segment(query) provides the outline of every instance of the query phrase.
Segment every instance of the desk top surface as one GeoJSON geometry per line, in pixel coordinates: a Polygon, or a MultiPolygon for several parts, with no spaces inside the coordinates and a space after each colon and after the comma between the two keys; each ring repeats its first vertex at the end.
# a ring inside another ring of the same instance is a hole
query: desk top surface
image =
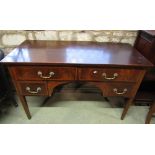
{"type": "Polygon", "coordinates": [[[34,41],[26,40],[20,45],[7,55],[1,62],[7,64],[23,64],[27,65],[32,64],[38,64],[43,65],[41,64],[59,65],[63,64],[64,65],[106,65],[127,66],[150,67],[153,65],[135,49],[130,45],[129,44],[117,43],[101,43],[97,42],[75,41],[40,41],[42,40],[34,41]]]}

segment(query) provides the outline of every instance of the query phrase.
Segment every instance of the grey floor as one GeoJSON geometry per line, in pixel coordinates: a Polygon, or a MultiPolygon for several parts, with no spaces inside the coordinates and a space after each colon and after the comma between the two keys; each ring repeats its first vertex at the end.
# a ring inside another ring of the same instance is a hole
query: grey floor
{"type": "MultiPolygon", "coordinates": [[[[9,107],[5,113],[1,114],[0,119],[0,123],[3,124],[144,124],[147,112],[148,112],[148,107],[144,106],[132,106],[128,112],[124,120],[120,120],[120,117],[123,109],[121,108],[112,108],[110,104],[104,100],[104,98],[99,94],[86,94],[82,93],[76,94],[66,93],[62,94],[56,93],[55,95],[48,100],[46,104],[42,104],[45,99],[44,97],[27,97],[27,99],[30,109],[32,115],[32,119],[28,120],[22,108],[18,99],[19,98],[17,98],[19,106],[16,108],[12,106],[9,107]]],[[[151,122],[151,123],[155,124],[155,118],[153,118],[151,122]]]]}

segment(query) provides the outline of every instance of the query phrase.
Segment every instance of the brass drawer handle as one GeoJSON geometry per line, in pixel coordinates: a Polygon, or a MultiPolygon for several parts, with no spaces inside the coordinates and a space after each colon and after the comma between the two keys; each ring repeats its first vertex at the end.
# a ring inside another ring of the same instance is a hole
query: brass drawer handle
{"type": "Polygon", "coordinates": [[[49,76],[43,76],[43,73],[40,71],[38,71],[38,76],[39,76],[44,79],[48,79],[55,75],[55,73],[53,72],[49,72],[49,76]]]}
{"type": "Polygon", "coordinates": [[[107,77],[107,74],[106,73],[102,73],[102,76],[107,80],[112,80],[116,78],[117,76],[118,78],[118,73],[114,73],[113,76],[114,77],[107,77]]]}
{"type": "Polygon", "coordinates": [[[27,91],[32,94],[36,94],[40,92],[41,91],[41,87],[37,87],[37,90],[35,91],[31,91],[30,87],[26,87],[26,91],[27,91]]]}
{"type": "Polygon", "coordinates": [[[119,89],[115,88],[113,90],[116,94],[121,95],[125,94],[127,92],[127,88],[125,88],[122,92],[118,92],[118,90],[119,89]]]}

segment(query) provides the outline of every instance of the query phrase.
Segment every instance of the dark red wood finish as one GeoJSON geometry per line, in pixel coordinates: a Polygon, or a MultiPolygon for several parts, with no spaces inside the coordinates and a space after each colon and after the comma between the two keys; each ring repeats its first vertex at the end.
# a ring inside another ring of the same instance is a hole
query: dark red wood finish
{"type": "Polygon", "coordinates": [[[130,44],[114,43],[81,42],[69,41],[29,41],[27,40],[20,45],[4,58],[1,62],[7,65],[18,94],[24,109],[29,120],[31,117],[29,110],[25,97],[31,95],[36,95],[51,96],[55,87],[61,84],[78,81],[87,82],[96,86],[101,89],[103,96],[120,96],[128,98],[128,102],[126,104],[122,114],[121,119],[124,118],[132,102],[147,69],[153,66],[151,63],[134,48],[130,44]]]}
{"type": "Polygon", "coordinates": [[[73,41],[25,41],[25,42],[20,45],[20,46],[16,48],[6,57],[1,61],[5,63],[6,64],[13,64],[17,63],[19,66],[19,64],[30,65],[36,64],[45,65],[49,64],[52,65],[61,65],[65,66],[72,65],[97,65],[101,67],[104,65],[105,66],[113,66],[118,67],[116,66],[139,67],[150,67],[152,64],[142,55],[135,49],[130,45],[129,44],[117,43],[107,43],[91,42],[77,41],[79,42],[73,41]]]}
{"type": "Polygon", "coordinates": [[[16,78],[16,80],[75,80],[76,72],[76,68],[72,67],[59,67],[43,66],[17,66],[15,67],[10,67],[10,71],[11,69],[13,73],[16,78]],[[50,73],[54,73],[52,74],[50,76],[50,73]]]}
{"type": "Polygon", "coordinates": [[[135,43],[134,47],[144,56],[155,65],[155,30],[142,30],[140,31],[139,32],[137,38],[135,42],[135,43]]]}
{"type": "Polygon", "coordinates": [[[151,120],[152,117],[155,113],[155,100],[151,106],[150,105],[149,111],[146,118],[145,123],[148,124],[152,121],[151,120]]]}
{"type": "Polygon", "coordinates": [[[109,69],[105,68],[92,68],[88,67],[86,68],[79,68],[78,70],[79,80],[92,81],[110,81],[107,79],[111,78],[115,78],[113,79],[111,80],[114,81],[119,81],[119,82],[121,81],[126,82],[124,81],[129,82],[136,82],[139,78],[140,75],[141,77],[141,70],[135,69],[136,70],[132,69],[124,69],[108,68],[109,69]],[[117,72],[117,76],[115,77],[115,75],[117,72]],[[137,76],[132,76],[135,75],[137,76]]]}
{"type": "MultiPolygon", "coordinates": [[[[149,101],[154,102],[150,107],[145,123],[150,123],[153,113],[155,113],[155,104],[154,97],[151,96],[152,92],[155,92],[155,68],[153,68],[147,72],[145,76],[143,82],[142,80],[141,86],[139,90],[139,94],[140,93],[143,95],[136,97],[136,101],[144,103],[143,102],[149,103],[149,101]],[[146,94],[148,95],[145,95],[146,94]]],[[[137,37],[134,47],[151,62],[155,65],[155,30],[140,30],[137,37]]]]}
{"type": "Polygon", "coordinates": [[[40,82],[36,81],[38,82],[32,81],[21,81],[17,83],[19,91],[21,95],[30,96],[34,96],[32,95],[37,96],[35,95],[40,96],[44,96],[48,95],[48,91],[47,87],[46,82],[42,82],[38,81],[40,82]],[[29,90],[26,90],[26,88],[29,88],[29,90]],[[39,88],[41,89],[39,89],[37,93],[37,90],[39,88]]]}
{"type": "MultiPolygon", "coordinates": [[[[155,65],[155,30],[140,30],[138,33],[137,39],[136,39],[134,47],[144,56],[155,65]]],[[[154,90],[155,93],[155,68],[153,67],[152,69],[148,70],[141,84],[140,88],[138,92],[139,95],[136,96],[135,101],[143,105],[143,103],[149,104],[149,103],[153,101],[154,98],[153,98],[151,94],[154,90]]]]}

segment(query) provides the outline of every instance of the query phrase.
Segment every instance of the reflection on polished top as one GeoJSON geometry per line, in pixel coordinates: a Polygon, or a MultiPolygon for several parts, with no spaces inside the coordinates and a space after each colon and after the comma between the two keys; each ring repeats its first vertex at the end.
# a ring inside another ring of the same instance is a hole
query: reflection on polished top
{"type": "Polygon", "coordinates": [[[34,41],[26,40],[5,57],[1,62],[6,63],[21,63],[28,64],[26,63],[33,64],[60,64],[67,65],[72,64],[72,65],[76,64],[83,65],[81,64],[98,65],[113,65],[144,66],[142,67],[152,66],[152,64],[135,49],[130,45],[129,44],[117,43],[101,43],[97,42],[75,41],[40,41],[42,40],[34,41]]]}

